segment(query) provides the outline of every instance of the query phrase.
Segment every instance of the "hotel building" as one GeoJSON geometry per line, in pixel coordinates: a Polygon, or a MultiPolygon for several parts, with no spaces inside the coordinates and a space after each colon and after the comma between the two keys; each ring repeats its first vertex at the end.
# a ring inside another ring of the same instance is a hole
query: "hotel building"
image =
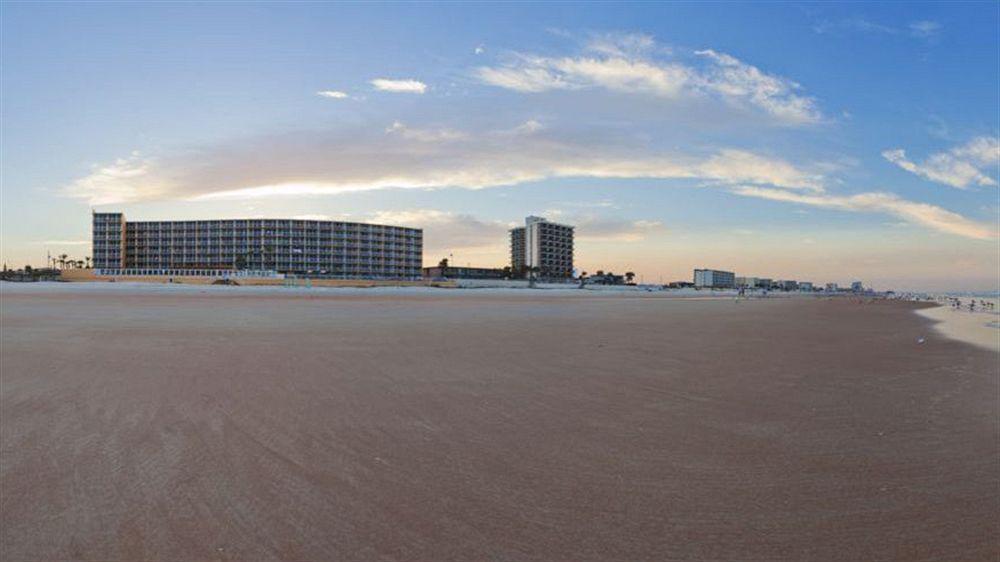
{"type": "Polygon", "coordinates": [[[256,219],[170,221],[127,221],[122,213],[93,213],[92,261],[97,274],[116,275],[222,275],[236,271],[273,272],[312,275],[336,278],[371,278],[416,279],[421,277],[423,233],[421,229],[358,223],[310,220],[256,219]]]}
{"type": "Polygon", "coordinates": [[[511,262],[512,270],[520,275],[532,267],[541,278],[571,278],[573,274],[574,227],[550,222],[541,217],[528,216],[524,226],[510,230],[511,250],[511,262]]]}
{"type": "Polygon", "coordinates": [[[705,269],[695,269],[693,281],[696,288],[734,288],[736,279],[733,272],[705,269]]]}

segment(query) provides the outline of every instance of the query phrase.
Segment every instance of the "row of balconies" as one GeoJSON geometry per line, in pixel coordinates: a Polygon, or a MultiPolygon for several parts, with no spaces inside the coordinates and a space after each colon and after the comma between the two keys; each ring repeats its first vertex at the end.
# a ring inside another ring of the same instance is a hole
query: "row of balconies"
{"type": "Polygon", "coordinates": [[[314,235],[338,233],[396,235],[419,236],[422,231],[400,227],[347,227],[325,228],[302,228],[278,226],[230,226],[208,227],[190,227],[182,225],[176,225],[159,227],[130,223],[126,229],[131,232],[148,233],[163,233],[167,232],[184,233],[192,232],[197,233],[209,233],[216,234],[226,232],[246,233],[251,232],[264,232],[269,234],[278,231],[306,235],[314,235]]]}
{"type": "MultiPolygon", "coordinates": [[[[308,259],[266,258],[255,257],[244,261],[252,262],[307,263],[365,263],[402,264],[420,264],[422,259],[406,259],[370,257],[331,259],[308,258],[308,259]]],[[[138,263],[197,262],[204,261],[232,264],[235,260],[231,256],[205,255],[177,255],[175,256],[145,256],[141,257],[129,256],[127,261],[134,261],[138,263]]],[[[99,256],[103,258],[109,258],[113,256],[99,256]]]]}
{"type": "MultiPolygon", "coordinates": [[[[381,240],[375,239],[358,239],[340,238],[329,240],[306,240],[272,239],[258,240],[248,239],[175,239],[139,238],[129,237],[125,243],[130,246],[141,245],[168,245],[175,246],[180,245],[197,246],[264,246],[315,247],[315,248],[334,245],[344,245],[382,247],[414,247],[422,245],[422,241],[416,240],[392,239],[381,240]]],[[[118,240],[111,240],[112,243],[118,240]]]]}
{"type": "Polygon", "coordinates": [[[179,232],[169,233],[147,232],[137,232],[129,230],[126,235],[127,238],[158,238],[181,239],[217,239],[222,238],[226,239],[305,240],[326,240],[352,238],[375,240],[414,240],[423,239],[420,235],[397,234],[381,234],[344,232],[319,234],[312,236],[306,236],[296,233],[291,234],[279,233],[237,232],[220,232],[216,233],[196,232],[179,232]]]}
{"type": "Polygon", "coordinates": [[[335,256],[339,255],[356,256],[408,256],[421,255],[416,251],[393,251],[389,250],[371,251],[359,249],[336,251],[329,250],[321,251],[310,251],[294,252],[283,249],[263,252],[259,251],[235,251],[231,249],[217,248],[202,248],[198,249],[186,248],[165,249],[149,248],[129,248],[127,252],[129,255],[142,256],[147,255],[152,256],[159,255],[163,256],[187,254],[194,255],[227,255],[231,256],[266,255],[335,256]]]}
{"type": "MultiPolygon", "coordinates": [[[[274,239],[208,238],[137,238],[129,236],[126,240],[126,244],[149,243],[169,244],[173,245],[184,244],[192,245],[196,244],[207,245],[211,244],[220,245],[259,246],[326,246],[337,243],[344,244],[352,244],[374,246],[394,246],[404,245],[411,246],[422,244],[421,240],[388,238],[384,239],[372,238],[332,238],[328,240],[274,239]]],[[[119,241],[116,239],[108,241],[119,241]]]]}

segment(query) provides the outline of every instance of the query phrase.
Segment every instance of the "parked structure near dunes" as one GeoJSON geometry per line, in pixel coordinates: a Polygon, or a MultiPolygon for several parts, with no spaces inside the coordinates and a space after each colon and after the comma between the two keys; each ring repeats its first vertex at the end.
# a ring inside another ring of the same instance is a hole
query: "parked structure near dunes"
{"type": "Polygon", "coordinates": [[[92,238],[95,273],[113,275],[178,275],[247,270],[320,275],[338,278],[370,278],[415,279],[421,276],[423,237],[421,229],[371,224],[313,220],[279,219],[249,219],[170,221],[127,221],[122,213],[94,213],[92,238]]]}

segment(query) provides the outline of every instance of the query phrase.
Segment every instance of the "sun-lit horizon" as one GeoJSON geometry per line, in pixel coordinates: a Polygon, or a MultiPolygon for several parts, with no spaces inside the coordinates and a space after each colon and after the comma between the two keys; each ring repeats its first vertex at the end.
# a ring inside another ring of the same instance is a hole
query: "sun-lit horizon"
{"type": "Polygon", "coordinates": [[[576,270],[632,271],[646,284],[690,279],[693,267],[719,268],[745,275],[846,284],[857,279],[874,288],[925,291],[996,291],[1000,248],[998,16],[995,4],[968,4],[960,10],[931,5],[762,5],[637,5],[624,12],[613,6],[436,5],[218,5],[3,5],[2,243],[0,257],[8,267],[45,266],[47,255],[89,256],[91,211],[121,211],[131,220],[247,218],[327,218],[423,228],[425,267],[447,257],[457,264],[498,268],[509,263],[508,230],[532,214],[576,226],[576,270]]]}

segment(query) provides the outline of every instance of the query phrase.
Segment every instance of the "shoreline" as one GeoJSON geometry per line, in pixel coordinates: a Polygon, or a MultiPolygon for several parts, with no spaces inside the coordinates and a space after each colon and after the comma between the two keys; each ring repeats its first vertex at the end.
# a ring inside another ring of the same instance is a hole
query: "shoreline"
{"type": "Polygon", "coordinates": [[[983,311],[972,312],[965,310],[955,310],[939,301],[935,306],[918,309],[914,311],[918,316],[932,321],[932,330],[939,336],[969,344],[981,349],[992,351],[996,353],[1000,352],[1000,313],[983,311]]]}

